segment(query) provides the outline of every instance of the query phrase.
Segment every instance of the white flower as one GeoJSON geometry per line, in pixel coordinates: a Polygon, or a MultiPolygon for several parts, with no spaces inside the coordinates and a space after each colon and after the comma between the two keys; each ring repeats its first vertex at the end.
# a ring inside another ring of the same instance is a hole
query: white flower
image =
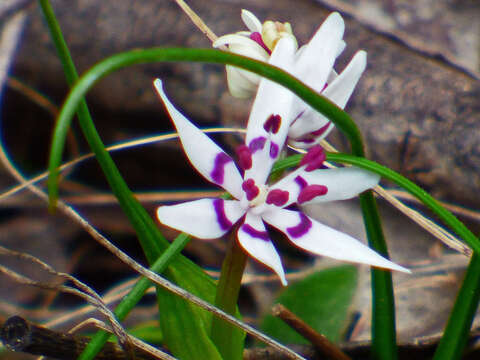
{"type": "MultiPolygon", "coordinates": [[[[256,101],[251,113],[257,117],[251,117],[245,144],[237,149],[239,169],[232,158],[176,109],[167,98],[163,90],[161,81],[157,79],[154,84],[158,93],[165,105],[177,130],[184,150],[191,163],[202,176],[211,182],[220,186],[232,195],[234,200],[207,198],[158,208],[157,217],[161,223],[201,239],[214,239],[222,236],[238,223],[237,235],[239,243],[250,255],[276,272],[285,286],[286,280],[280,258],[265,228],[265,222],[283,232],[293,244],[314,254],[401,271],[409,271],[384,258],[352,237],[321,224],[299,211],[287,209],[290,205],[352,198],[359,193],[376,185],[379,179],[377,175],[357,168],[319,169],[325,157],[320,147],[313,147],[304,158],[298,169],[271,186],[266,183],[273,162],[277,160],[285,141],[287,129],[282,119],[290,108],[287,95],[287,104],[277,107],[277,111],[266,115],[264,105],[272,105],[256,101]],[[239,168],[245,173],[242,177],[239,168]]],[[[289,94],[286,90],[265,79],[260,82],[258,99],[276,99],[283,94],[289,94]],[[271,91],[272,98],[264,95],[271,91]]]]}
{"type": "MultiPolygon", "coordinates": [[[[289,52],[283,52],[283,56],[277,60],[274,64],[293,75],[319,93],[327,97],[339,107],[344,108],[366,66],[366,51],[358,51],[341,74],[337,74],[333,68],[335,60],[342,52],[346,45],[342,39],[344,31],[344,22],[340,14],[334,12],[326,19],[309,42],[297,51],[297,44],[294,36],[278,36],[271,51],[275,51],[280,39],[288,39],[291,43],[289,52]]],[[[300,99],[292,94],[294,99],[290,113],[286,119],[290,125],[288,136],[289,145],[302,148],[307,148],[319,143],[333,128],[333,124],[325,117],[314,110],[300,99]]],[[[242,18],[250,31],[222,36],[215,41],[213,47],[228,45],[229,51],[271,63],[270,54],[261,46],[265,41],[264,36],[255,36],[267,23],[262,26],[257,18],[250,12],[242,9],[242,18]]],[[[253,95],[260,80],[258,75],[231,67],[227,67],[227,79],[231,93],[235,96],[247,97],[253,95]]]]}

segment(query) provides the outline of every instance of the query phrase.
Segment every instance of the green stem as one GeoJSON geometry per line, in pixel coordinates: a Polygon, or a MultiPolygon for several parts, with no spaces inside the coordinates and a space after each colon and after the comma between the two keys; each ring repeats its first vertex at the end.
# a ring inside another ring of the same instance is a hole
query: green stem
{"type": "MultiPolygon", "coordinates": [[[[226,256],[223,262],[215,301],[215,306],[230,314],[235,314],[237,307],[238,297],[241,285],[241,281],[246,264],[247,256],[245,252],[239,244],[236,238],[236,230],[232,234],[226,256]]],[[[232,325],[217,317],[213,317],[211,335],[212,340],[224,359],[242,359],[243,344],[245,336],[244,332],[240,330],[232,325]]]]}
{"type": "MultiPolygon", "coordinates": [[[[391,272],[386,270],[371,268],[372,294],[372,358],[380,360],[385,359],[394,360],[398,359],[398,353],[396,345],[395,313],[394,302],[394,297],[391,272]]],[[[375,199],[371,191],[360,195],[360,199],[369,245],[384,257],[389,258],[386,244],[381,225],[380,216],[378,212],[375,199]]]]}
{"type": "Polygon", "coordinates": [[[437,348],[433,360],[456,360],[461,359],[463,351],[468,339],[468,335],[477,309],[480,298],[480,257],[478,252],[474,252],[472,256],[462,285],[457,295],[457,298],[451,313],[441,340],[437,348]]]}
{"type": "MultiPolygon", "coordinates": [[[[117,306],[114,311],[114,313],[119,321],[123,320],[141,299],[146,291],[153,284],[148,278],[141,278],[134,286],[131,291],[127,294],[117,306]]],[[[187,244],[191,238],[185,234],[181,234],[176,238],[168,248],[154,263],[151,267],[150,270],[159,274],[163,272],[174,258],[178,255],[187,244]]],[[[112,334],[109,333],[100,329],[93,337],[78,359],[81,360],[93,359],[107,341],[112,334]]]]}

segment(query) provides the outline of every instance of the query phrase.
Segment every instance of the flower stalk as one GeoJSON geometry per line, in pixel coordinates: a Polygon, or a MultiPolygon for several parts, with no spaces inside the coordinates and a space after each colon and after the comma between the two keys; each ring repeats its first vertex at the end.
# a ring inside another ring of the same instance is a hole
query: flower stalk
{"type": "MultiPolygon", "coordinates": [[[[217,292],[215,302],[216,307],[234,316],[236,311],[243,273],[246,265],[247,255],[238,242],[233,231],[229,237],[229,242],[225,258],[223,262],[219,281],[217,287],[217,292]]],[[[239,344],[232,344],[232,341],[236,341],[241,342],[242,349],[245,336],[244,332],[221,319],[215,316],[212,321],[211,336],[212,340],[224,359],[236,359],[240,360],[242,357],[242,353],[237,351],[239,344]]]]}

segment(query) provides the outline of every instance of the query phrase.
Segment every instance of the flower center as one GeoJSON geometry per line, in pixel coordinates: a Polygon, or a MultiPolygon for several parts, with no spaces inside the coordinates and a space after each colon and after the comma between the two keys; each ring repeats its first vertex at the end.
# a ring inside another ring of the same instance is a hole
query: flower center
{"type": "Polygon", "coordinates": [[[292,30],[291,24],[287,22],[285,23],[281,23],[277,21],[266,21],[262,26],[262,32],[261,36],[264,44],[272,51],[276,45],[279,40],[284,37],[289,37],[293,39],[296,45],[297,42],[292,30]]]}

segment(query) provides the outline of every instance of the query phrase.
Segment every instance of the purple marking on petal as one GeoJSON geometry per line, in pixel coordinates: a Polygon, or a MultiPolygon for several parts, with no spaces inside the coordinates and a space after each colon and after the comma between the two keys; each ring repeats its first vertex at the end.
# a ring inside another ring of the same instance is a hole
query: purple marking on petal
{"type": "Polygon", "coordinates": [[[260,231],[252,227],[252,226],[248,224],[244,224],[241,226],[241,230],[248,234],[250,236],[254,238],[257,238],[266,241],[270,240],[269,239],[268,233],[265,231],[260,231]]]}
{"type": "Polygon", "coordinates": [[[232,227],[232,222],[227,218],[224,207],[224,200],[222,199],[214,199],[213,202],[214,210],[216,215],[217,221],[219,225],[222,230],[226,230],[232,227]]]}
{"type": "Polygon", "coordinates": [[[301,142],[306,144],[310,144],[314,142],[316,140],[313,138],[301,138],[299,139],[295,139],[296,142],[301,142]]]}
{"type": "Polygon", "coordinates": [[[258,43],[263,48],[267,51],[269,55],[271,55],[271,51],[266,45],[263,41],[261,34],[258,32],[252,32],[249,37],[252,40],[258,43]]]}
{"type": "Polygon", "coordinates": [[[224,180],[224,172],[225,172],[224,168],[226,164],[232,161],[233,161],[228,155],[222,152],[221,152],[216,155],[214,162],[214,167],[210,175],[212,179],[215,183],[220,185],[223,184],[224,180]]]}
{"type": "Polygon", "coordinates": [[[281,116],[277,114],[273,114],[269,116],[269,118],[265,121],[264,126],[264,128],[267,133],[271,133],[275,134],[279,131],[281,123],[281,116]]]}
{"type": "Polygon", "coordinates": [[[304,214],[300,212],[299,211],[300,220],[299,224],[296,225],[292,227],[287,228],[286,230],[289,235],[294,238],[298,238],[304,235],[309,231],[312,226],[312,221],[304,214]]]}
{"type": "Polygon", "coordinates": [[[319,136],[321,135],[327,130],[331,123],[329,120],[326,124],[317,130],[311,132],[310,134],[314,136],[319,136]]]}
{"type": "Polygon", "coordinates": [[[288,201],[289,197],[289,193],[290,192],[279,189],[272,189],[268,194],[266,199],[266,203],[268,204],[272,204],[279,207],[283,205],[288,201]]]}
{"type": "Polygon", "coordinates": [[[309,185],[302,189],[297,199],[297,204],[302,204],[313,199],[313,198],[327,194],[328,190],[327,186],[321,185],[309,185]]]}
{"type": "Polygon", "coordinates": [[[299,174],[294,180],[297,185],[299,185],[299,186],[301,190],[308,186],[308,184],[306,180],[302,177],[299,174]]]}
{"type": "Polygon", "coordinates": [[[251,140],[251,141],[248,145],[252,153],[252,154],[259,150],[261,150],[264,148],[266,140],[266,138],[262,136],[261,136],[251,140]]]}
{"type": "Polygon", "coordinates": [[[257,197],[260,191],[260,190],[253,179],[247,179],[249,180],[245,180],[242,184],[242,188],[244,191],[246,195],[248,201],[250,201],[257,197]]]}
{"type": "Polygon", "coordinates": [[[247,170],[251,168],[252,166],[252,154],[248,146],[244,145],[241,145],[236,148],[236,153],[238,158],[238,162],[240,166],[243,170],[247,170]]]}
{"type": "Polygon", "coordinates": [[[269,153],[271,158],[274,159],[278,156],[279,152],[279,146],[276,144],[272,142],[270,145],[270,153],[269,153]]]}
{"type": "Polygon", "coordinates": [[[305,171],[309,172],[317,169],[321,167],[326,159],[326,155],[323,149],[320,145],[316,145],[309,149],[309,150],[305,156],[301,159],[300,166],[308,165],[305,169],[305,171]]]}

